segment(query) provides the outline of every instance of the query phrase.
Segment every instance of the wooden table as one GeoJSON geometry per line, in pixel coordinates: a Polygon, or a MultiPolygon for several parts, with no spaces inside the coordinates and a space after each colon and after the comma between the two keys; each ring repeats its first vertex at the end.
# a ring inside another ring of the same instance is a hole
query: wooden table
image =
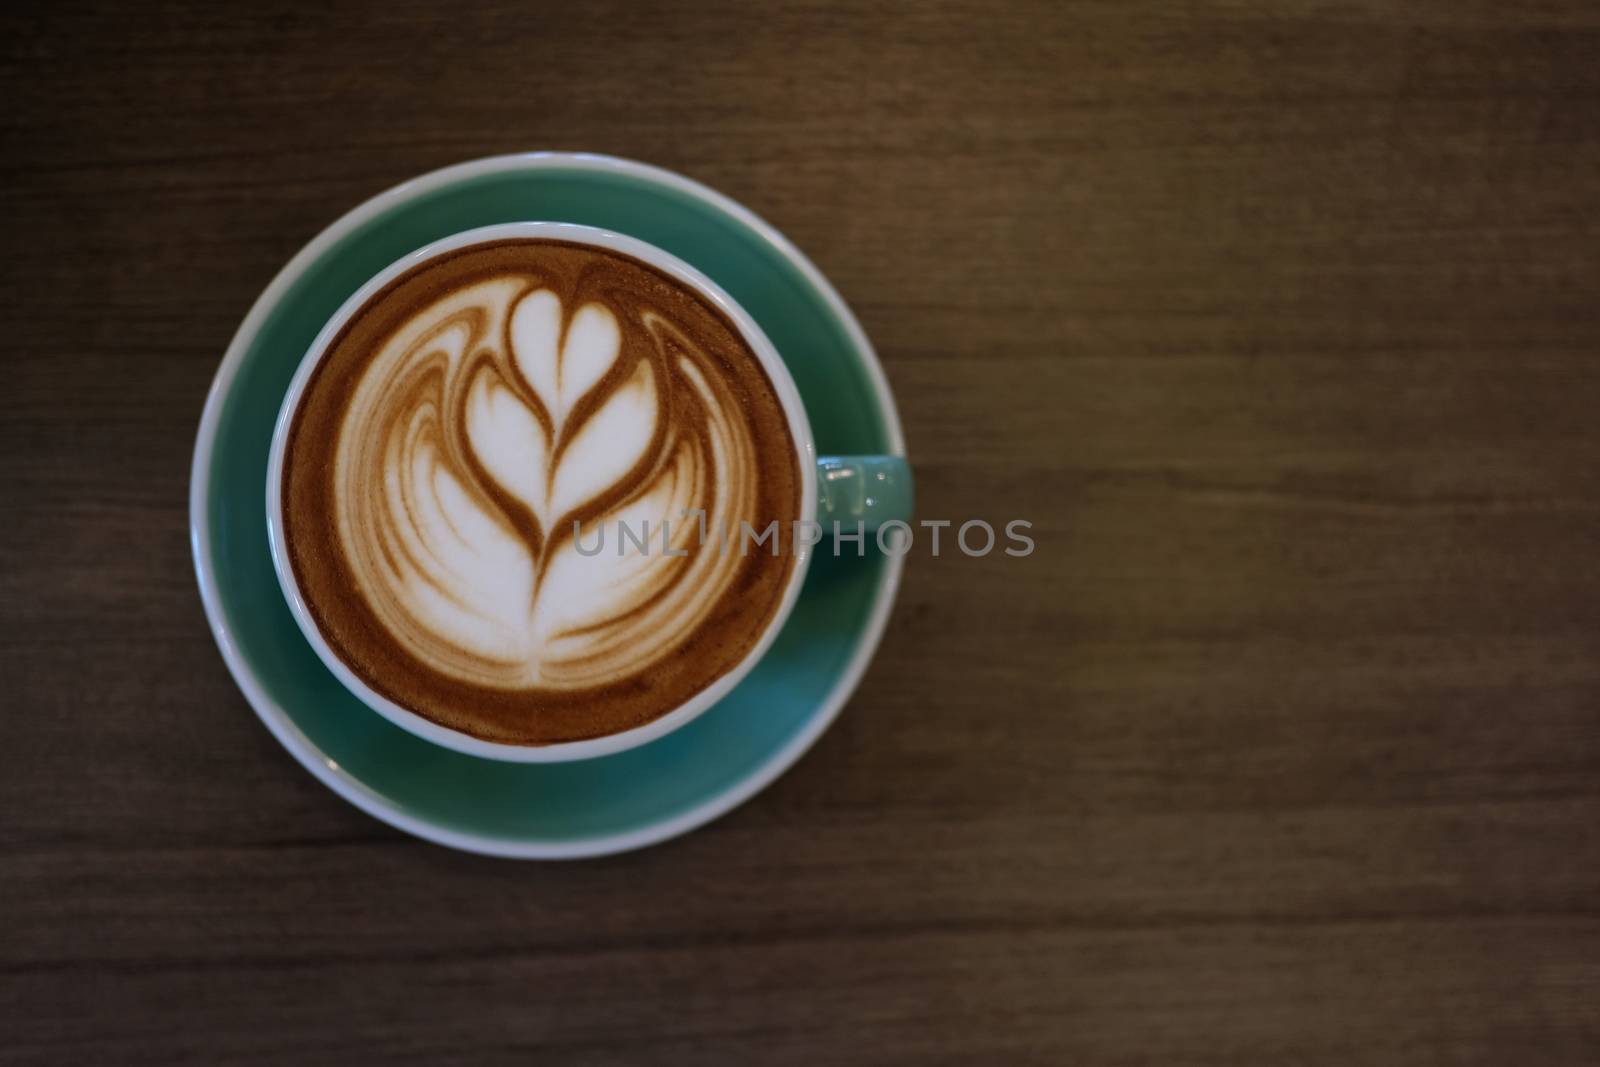
{"type": "Polygon", "coordinates": [[[406,1061],[605,1063],[1594,1064],[1600,1053],[1600,8],[1584,2],[946,4],[779,11],[732,3],[675,11],[593,3],[422,6],[392,0],[333,11],[61,4],[2,16],[5,388],[0,396],[0,807],[0,1046],[9,1062],[348,1062],[360,1052],[406,1061]],[[600,861],[536,866],[461,855],[405,837],[339,801],[290,760],[247,709],[212,646],[194,587],[186,532],[189,455],[204,393],[230,335],[261,287],[304,241],[359,200],[407,176],[466,158],[532,147],[594,149],[657,162],[726,190],[789,233],[835,281],[877,343],[905,419],[925,517],[1031,519],[1039,549],[1027,560],[915,554],[881,654],[840,722],[790,774],[735,814],[668,846],[600,861]]]}

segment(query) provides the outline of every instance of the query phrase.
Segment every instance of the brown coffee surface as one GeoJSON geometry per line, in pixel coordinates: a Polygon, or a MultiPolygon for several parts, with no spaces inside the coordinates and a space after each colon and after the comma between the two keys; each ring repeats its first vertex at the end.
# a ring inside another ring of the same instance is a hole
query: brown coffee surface
{"type": "Polygon", "coordinates": [[[426,719],[488,741],[537,745],[606,736],[651,722],[702,691],[742,661],[776,614],[793,570],[793,522],[800,517],[800,461],[778,395],[760,362],[728,319],[697,293],[642,261],[589,246],[549,240],[506,240],[446,253],[403,274],[367,301],[341,330],[312,374],[289,430],[282,487],[287,558],[315,623],[337,656],[371,688],[426,719]],[[763,531],[776,522],[776,539],[757,546],[740,531],[763,531]],[[648,550],[636,547],[647,522],[648,550]]]}

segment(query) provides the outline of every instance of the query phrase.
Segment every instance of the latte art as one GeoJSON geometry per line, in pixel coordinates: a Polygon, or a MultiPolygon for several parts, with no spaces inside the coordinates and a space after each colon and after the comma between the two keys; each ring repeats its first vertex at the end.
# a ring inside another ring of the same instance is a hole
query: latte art
{"type": "Polygon", "coordinates": [[[671,640],[706,614],[730,585],[738,559],[727,554],[586,556],[574,550],[576,524],[628,519],[632,529],[671,531],[671,517],[680,516],[675,548],[688,548],[696,526],[682,517],[695,508],[725,527],[756,520],[752,439],[728,385],[684,334],[652,310],[640,314],[638,324],[653,344],[622,359],[622,331],[612,310],[592,300],[569,312],[555,293],[526,278],[499,278],[462,289],[418,316],[380,349],[352,396],[335,457],[334,487],[342,545],[358,585],[385,626],[421,661],[454,678],[504,687],[576,688],[609,682],[648,666],[671,640]]]}
{"type": "Polygon", "coordinates": [[[313,614],[338,654],[375,689],[424,716],[487,739],[539,743],[603,735],[662,715],[736,665],[777,607],[792,563],[789,554],[722,552],[699,531],[790,524],[798,509],[798,461],[780,404],[759,362],[726,320],[697,294],[640,262],[597,249],[548,241],[506,241],[441,257],[390,284],[352,319],[315,373],[292,427],[284,481],[285,524],[293,566],[313,614]],[[620,524],[649,535],[649,551],[594,544],[596,533],[620,524]]]}

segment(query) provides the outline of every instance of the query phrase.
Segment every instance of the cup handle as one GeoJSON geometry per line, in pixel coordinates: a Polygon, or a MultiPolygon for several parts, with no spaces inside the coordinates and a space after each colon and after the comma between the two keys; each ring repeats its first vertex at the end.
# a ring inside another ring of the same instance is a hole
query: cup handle
{"type": "Polygon", "coordinates": [[[844,455],[817,458],[818,494],[816,519],[825,533],[832,532],[834,522],[853,532],[858,522],[864,523],[864,529],[871,532],[890,520],[909,522],[913,513],[913,479],[909,465],[904,457],[883,455],[844,455]]]}

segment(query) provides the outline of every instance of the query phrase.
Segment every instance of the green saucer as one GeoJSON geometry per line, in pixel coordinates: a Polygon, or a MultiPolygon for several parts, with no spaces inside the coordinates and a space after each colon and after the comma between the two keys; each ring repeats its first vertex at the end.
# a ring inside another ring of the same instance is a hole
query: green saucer
{"type": "Polygon", "coordinates": [[[835,717],[864,672],[887,619],[904,561],[880,555],[817,553],[792,616],[766,657],[730,695],[692,723],[658,741],[615,755],[576,763],[512,764],[463,755],[428,744],[384,720],[343,689],[306,644],[281,596],[269,555],[264,507],[267,454],[273,423],[289,379],[321,326],[351,293],[394,260],[430,242],[469,228],[517,220],[565,221],[609,228],[653,243],[704,271],[750,312],[784,357],[801,392],[821,454],[905,453],[893,401],[870,344],[837,294],[809,262],[775,230],[728,198],[670,172],[607,157],[541,153],[476,161],[426,175],[382,194],[337,221],[292,260],[253,306],[222,361],[201,419],[191,481],[191,537],[202,597],[219,648],[242,691],[265,724],[297,759],[341,796],[386,822],[443,845],[499,855],[541,859],[597,855],[651,844],[701,825],[750,797],[795,762],[835,717]]]}

